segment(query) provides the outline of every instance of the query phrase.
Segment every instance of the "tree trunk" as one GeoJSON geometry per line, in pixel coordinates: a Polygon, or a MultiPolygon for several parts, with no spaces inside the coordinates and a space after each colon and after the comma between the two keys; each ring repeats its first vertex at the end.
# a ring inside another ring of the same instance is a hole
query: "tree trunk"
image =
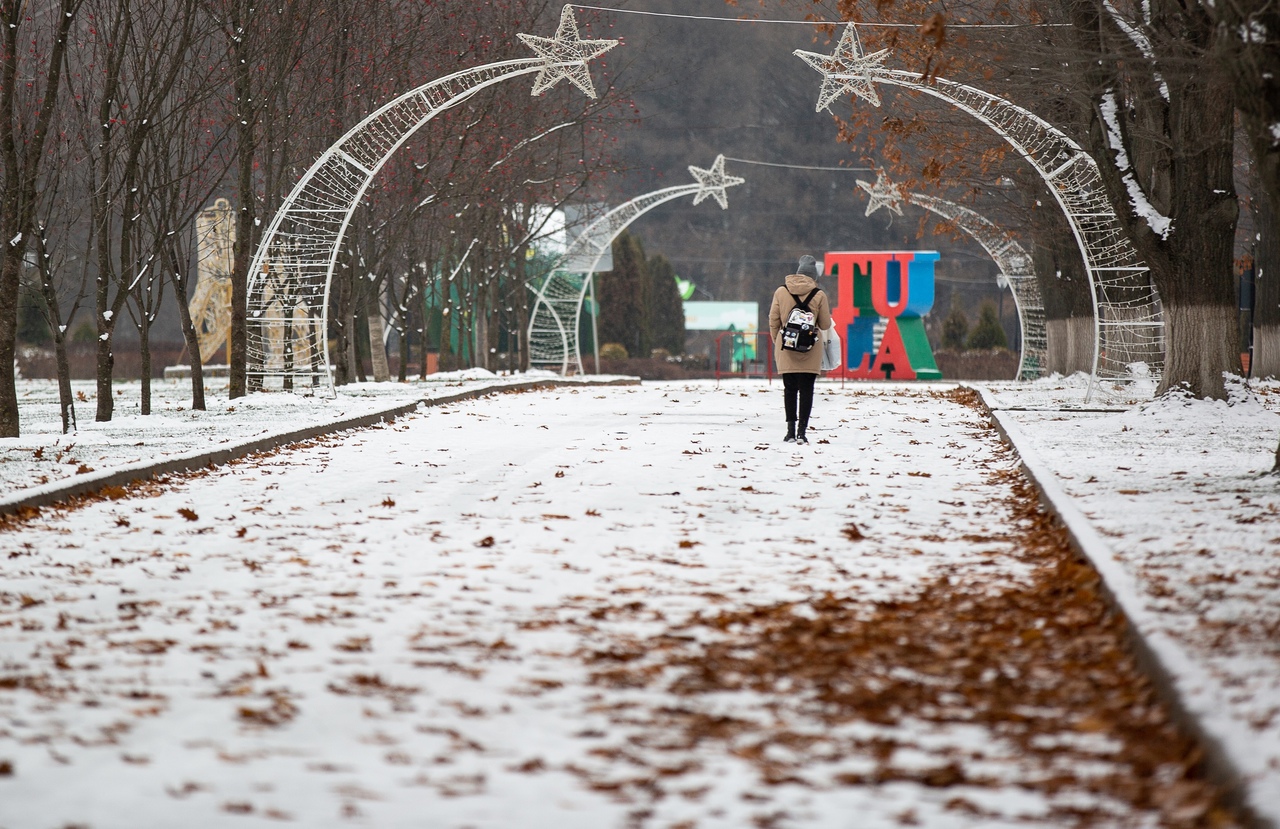
{"type": "Polygon", "coordinates": [[[61,315],[52,281],[51,275],[42,274],[42,289],[49,312],[54,344],[60,413],[63,433],[66,434],[76,427],[73,395],[71,386],[69,362],[66,347],[65,327],[62,322],[61,315]]]}
{"type": "Polygon", "coordinates": [[[21,259],[7,252],[0,261],[0,437],[19,437],[20,426],[16,385],[16,341],[21,259]]]}
{"type": "Polygon", "coordinates": [[[1047,372],[1068,376],[1077,372],[1091,373],[1093,366],[1093,359],[1095,332],[1092,317],[1071,317],[1064,319],[1051,319],[1046,321],[1046,327],[1048,342],[1047,372]]]}
{"type": "Polygon", "coordinates": [[[332,277],[336,284],[336,306],[331,310],[335,331],[335,348],[332,356],[334,369],[334,385],[345,385],[353,381],[354,374],[351,358],[351,342],[354,332],[350,331],[351,309],[351,287],[346,268],[339,263],[332,277]]]}
{"type": "Polygon", "coordinates": [[[60,412],[63,432],[65,434],[78,428],[74,405],[74,397],[71,385],[70,371],[65,338],[62,334],[55,334],[55,353],[60,412]]]}
{"type": "Polygon", "coordinates": [[[455,359],[453,347],[453,314],[448,303],[451,292],[446,285],[445,292],[445,306],[441,309],[440,336],[438,348],[438,371],[451,371],[458,367],[454,363],[455,359]]]}
{"type": "Polygon", "coordinates": [[[1280,325],[1272,325],[1264,326],[1255,326],[1253,333],[1253,350],[1250,371],[1250,377],[1261,379],[1273,379],[1280,378],[1280,325]]]}
{"type": "Polygon", "coordinates": [[[386,382],[390,381],[390,375],[384,338],[385,329],[379,300],[376,294],[366,303],[365,312],[368,321],[369,339],[373,377],[375,382],[386,382]]]}
{"type": "Polygon", "coordinates": [[[359,346],[359,337],[360,327],[359,320],[355,313],[353,301],[352,315],[349,319],[349,334],[348,341],[350,365],[354,366],[356,380],[362,383],[367,382],[367,376],[359,346]]]}
{"type": "Polygon", "coordinates": [[[419,380],[426,380],[426,371],[430,367],[427,362],[430,357],[430,350],[428,347],[428,333],[430,322],[430,314],[426,308],[426,291],[422,292],[422,362],[421,371],[419,375],[419,380]]]}
{"type": "Polygon", "coordinates": [[[1045,308],[1047,343],[1046,371],[1067,376],[1081,371],[1092,373],[1095,342],[1092,294],[1083,260],[1064,218],[1056,211],[1041,210],[1035,213],[1032,228],[1035,239],[1031,252],[1035,274],[1045,308]]]}
{"type": "Polygon", "coordinates": [[[293,314],[286,312],[286,318],[283,324],[282,351],[283,372],[282,387],[284,391],[292,391],[294,387],[295,356],[294,345],[295,339],[298,335],[293,314]]]}
{"type": "Polygon", "coordinates": [[[398,381],[402,383],[407,382],[408,364],[411,358],[411,349],[410,332],[412,328],[412,314],[406,310],[401,314],[402,326],[399,338],[399,350],[400,358],[398,370],[398,381]]]}
{"type": "Polygon", "coordinates": [[[472,335],[474,355],[472,361],[474,366],[488,370],[492,370],[489,347],[489,313],[487,307],[478,303],[474,308],[472,335]]]}
{"type": "MultiPolygon", "coordinates": [[[[231,329],[229,355],[229,399],[236,399],[247,394],[247,350],[248,332],[247,305],[248,273],[251,263],[257,218],[254,184],[254,169],[258,160],[255,143],[258,109],[253,99],[252,73],[258,62],[258,56],[251,54],[245,38],[239,36],[233,40],[233,77],[236,105],[237,189],[239,204],[231,276],[231,329]]],[[[236,20],[238,26],[248,26],[248,20],[236,20]]],[[[240,11],[237,4],[233,4],[233,10],[240,11]]]]}
{"type": "Polygon", "coordinates": [[[1197,398],[1226,399],[1224,373],[1233,368],[1239,374],[1240,365],[1237,343],[1238,315],[1234,305],[1221,306],[1199,305],[1182,307],[1166,305],[1164,309],[1166,338],[1168,343],[1165,381],[1161,385],[1161,393],[1173,389],[1184,388],[1197,398]]]}
{"type": "Polygon", "coordinates": [[[1250,376],[1259,378],[1280,377],[1280,225],[1271,200],[1262,193],[1253,198],[1256,206],[1255,227],[1259,236],[1254,252],[1255,285],[1253,323],[1253,349],[1250,376]]]}
{"type": "Polygon", "coordinates": [[[149,344],[149,322],[143,312],[141,325],[139,327],[139,341],[141,368],[140,388],[140,413],[145,416],[151,414],[151,354],[149,344]]]}
{"type": "Polygon", "coordinates": [[[178,272],[172,253],[169,271],[170,281],[173,288],[182,332],[190,359],[192,398],[192,409],[198,411],[206,410],[205,392],[203,378],[203,367],[198,338],[190,313],[186,289],[178,272]]]}
{"type": "MultiPolygon", "coordinates": [[[[47,318],[52,334],[55,354],[56,374],[59,393],[59,407],[63,433],[67,434],[75,425],[74,399],[71,388],[69,362],[66,349],[66,331],[53,274],[46,267],[48,260],[47,248],[43,236],[45,231],[42,227],[35,237],[34,251],[40,266],[41,293],[45,303],[47,318]]],[[[74,316],[78,301],[72,305],[72,316],[74,316]]]]}
{"type": "Polygon", "coordinates": [[[112,418],[114,403],[112,392],[112,380],[114,365],[111,330],[107,326],[105,330],[101,329],[97,340],[96,359],[96,393],[97,397],[95,418],[96,422],[109,422],[112,418]]]}
{"type": "Polygon", "coordinates": [[[511,318],[515,327],[510,334],[508,350],[512,355],[508,362],[514,371],[522,372],[527,371],[527,361],[524,351],[528,325],[528,308],[527,297],[529,293],[528,284],[527,264],[524,256],[517,256],[513,273],[513,287],[510,289],[516,293],[506,301],[511,309],[511,318]]]}

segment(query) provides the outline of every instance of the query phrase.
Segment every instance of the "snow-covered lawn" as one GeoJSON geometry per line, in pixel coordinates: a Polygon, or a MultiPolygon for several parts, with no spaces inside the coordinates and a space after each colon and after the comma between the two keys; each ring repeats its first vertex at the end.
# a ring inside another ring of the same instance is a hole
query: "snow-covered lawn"
{"type": "Polygon", "coordinates": [[[0,531],[0,828],[267,825],[413,827],[1069,826],[1208,825],[1219,818],[1209,788],[1187,773],[1195,748],[1175,731],[1122,647],[1118,625],[1097,597],[1096,580],[1037,509],[1008,452],[966,391],[946,386],[820,386],[810,447],[782,446],[778,385],[688,383],[514,393],[433,408],[383,426],[313,441],[295,449],[134,488],[127,498],[85,501],[0,531]]]}
{"type": "Polygon", "coordinates": [[[226,378],[206,380],[206,411],[192,411],[189,381],[154,381],[152,387],[152,414],[140,415],[140,382],[118,382],[113,386],[117,398],[112,420],[95,423],[96,390],[93,381],[74,381],[77,430],[65,436],[62,431],[56,382],[47,380],[19,380],[21,437],[0,441],[0,496],[27,488],[97,471],[210,449],[311,426],[357,417],[417,400],[435,398],[477,388],[539,380],[561,380],[558,375],[543,371],[498,376],[481,368],[429,375],[424,382],[352,384],[341,388],[335,399],[297,394],[255,394],[233,401],[228,399],[226,378]]]}
{"type": "MultiPolygon", "coordinates": [[[[1083,406],[1081,379],[1042,381],[1022,388],[1007,383],[992,387],[994,407],[1017,425],[1025,450],[1040,457],[1051,468],[1063,490],[1090,520],[1139,592],[1144,634],[1171,637],[1191,660],[1190,666],[1172,665],[1189,705],[1224,746],[1251,783],[1251,796],[1274,822],[1280,822],[1280,478],[1269,475],[1280,433],[1280,385],[1271,381],[1233,387],[1231,404],[1167,398],[1135,405],[1121,400],[1120,412],[1071,412],[1063,408],[1083,406]]],[[[1089,405],[1101,408],[1118,402],[1104,398],[1089,405]]]]}

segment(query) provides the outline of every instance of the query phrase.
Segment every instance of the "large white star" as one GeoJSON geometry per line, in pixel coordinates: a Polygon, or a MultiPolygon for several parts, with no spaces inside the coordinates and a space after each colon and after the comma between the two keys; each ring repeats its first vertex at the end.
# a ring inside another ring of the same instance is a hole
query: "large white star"
{"type": "Polygon", "coordinates": [[[555,38],[549,38],[519,33],[517,37],[543,59],[544,65],[535,80],[532,95],[537,96],[556,85],[562,79],[567,79],[593,100],[596,96],[587,63],[617,45],[620,41],[611,39],[591,40],[581,40],[571,5],[564,5],[555,38]]]}
{"type": "Polygon", "coordinates": [[[865,212],[868,217],[883,206],[900,216],[904,214],[901,206],[902,196],[900,188],[889,180],[883,171],[878,171],[876,181],[874,185],[863,180],[857,180],[857,185],[869,194],[869,202],[865,212]]]}
{"type": "Polygon", "coordinates": [[[816,111],[827,109],[833,101],[850,92],[879,108],[881,101],[874,85],[873,72],[880,69],[890,50],[886,49],[864,56],[853,24],[848,24],[833,54],[825,55],[796,49],[793,53],[824,75],[816,111]]]}
{"type": "Polygon", "coordinates": [[[726,174],[724,170],[725,158],[721,153],[715,159],[710,169],[703,169],[690,165],[688,169],[698,183],[699,189],[694,198],[694,205],[699,204],[709,196],[715,199],[722,209],[727,209],[728,203],[725,191],[728,187],[739,185],[744,183],[746,179],[726,174]]]}

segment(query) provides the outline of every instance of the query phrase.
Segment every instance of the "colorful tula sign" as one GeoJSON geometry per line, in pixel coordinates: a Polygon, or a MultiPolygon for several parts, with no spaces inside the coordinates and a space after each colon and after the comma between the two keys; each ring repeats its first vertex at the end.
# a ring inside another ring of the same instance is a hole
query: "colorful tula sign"
{"type": "Polygon", "coordinates": [[[855,252],[827,252],[824,259],[826,271],[838,279],[837,299],[832,310],[833,319],[846,347],[844,366],[826,376],[854,379],[942,379],[926,335],[922,318],[934,304],[934,264],[940,257],[936,251],[859,251],[855,252]]]}

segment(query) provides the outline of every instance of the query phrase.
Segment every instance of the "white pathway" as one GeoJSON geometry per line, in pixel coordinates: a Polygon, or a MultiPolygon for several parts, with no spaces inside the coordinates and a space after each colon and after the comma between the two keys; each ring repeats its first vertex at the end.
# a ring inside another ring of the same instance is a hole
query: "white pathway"
{"type": "Polygon", "coordinates": [[[789,688],[704,694],[679,704],[706,722],[750,723],[805,734],[791,778],[765,785],[748,734],[664,746],[653,722],[674,698],[645,683],[601,682],[598,666],[645,664],[644,643],[662,637],[699,646],[717,638],[706,626],[680,627],[689,618],[795,601],[799,620],[827,593],[860,603],[869,617],[881,601],[907,601],[938,583],[985,594],[1028,578],[1031,568],[1009,541],[1009,456],[978,413],[952,402],[943,387],[821,389],[810,447],[781,446],[778,387],[646,384],[642,387],[511,394],[429,410],[386,426],[228,467],[0,533],[0,828],[253,826],[508,827],[980,826],[1071,825],[1062,815],[1100,809],[1101,825],[1157,826],[1157,812],[1137,811],[1073,784],[1079,776],[1120,774],[1106,729],[1063,710],[1019,714],[1062,722],[1048,743],[1073,749],[1070,772],[1048,768],[988,726],[913,719],[828,726],[789,688]],[[958,768],[983,785],[930,785],[920,780],[958,768]],[[888,764],[899,772],[878,785],[844,785],[888,764]],[[1061,787],[1029,785],[1060,773],[1061,787]]]}
{"type": "Polygon", "coordinates": [[[499,376],[479,368],[431,375],[424,381],[352,384],[342,387],[335,398],[286,393],[256,394],[230,401],[226,378],[209,379],[206,384],[206,411],[192,411],[189,381],[153,381],[151,415],[140,415],[141,386],[138,381],[114,383],[115,409],[110,422],[96,422],[95,382],[73,381],[76,430],[62,434],[58,389],[55,380],[21,380],[18,385],[21,437],[0,440],[0,498],[43,485],[55,486],[71,478],[193,454],[206,453],[307,428],[365,416],[418,401],[444,398],[478,389],[534,381],[565,381],[550,372],[538,371],[499,376]]]}

